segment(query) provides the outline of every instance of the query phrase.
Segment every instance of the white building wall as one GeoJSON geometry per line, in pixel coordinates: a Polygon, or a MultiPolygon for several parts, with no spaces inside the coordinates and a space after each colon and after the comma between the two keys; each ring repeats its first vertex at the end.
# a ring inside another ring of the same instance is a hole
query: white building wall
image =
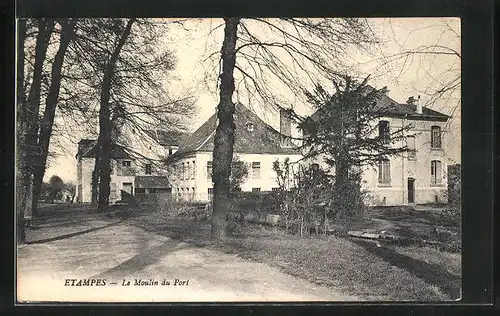
{"type": "MultiPolygon", "coordinates": [[[[445,142],[446,122],[415,120],[404,120],[400,118],[381,118],[373,123],[375,127],[379,120],[385,120],[389,122],[391,133],[400,129],[409,124],[413,127],[404,135],[415,135],[415,142],[416,154],[415,159],[409,159],[407,152],[402,155],[390,158],[390,175],[391,179],[390,184],[380,184],[378,180],[378,166],[363,166],[362,187],[367,193],[367,199],[366,201],[368,205],[408,205],[408,178],[415,178],[415,186],[414,203],[418,204],[438,202],[447,202],[446,194],[447,188],[447,178],[446,173],[448,162],[446,151],[447,144],[445,142]],[[431,184],[431,161],[436,160],[441,161],[441,184],[431,184]],[[431,148],[431,126],[441,126],[441,148],[431,148]]],[[[306,164],[317,163],[326,171],[329,167],[321,157],[313,160],[307,160],[306,164]]],[[[406,141],[391,146],[397,147],[406,146],[406,141]]],[[[378,133],[378,129],[374,128],[375,132],[378,133]]],[[[334,175],[334,169],[330,172],[334,175]]]]}
{"type": "MultiPolygon", "coordinates": [[[[92,195],[91,190],[92,192],[92,173],[94,168],[95,160],[94,158],[83,158],[77,163],[81,164],[82,171],[81,174],[81,179],[77,179],[77,184],[82,184],[82,196],[79,196],[79,202],[86,203],[90,203],[92,195]]],[[[110,184],[116,184],[116,198],[110,197],[110,203],[114,202],[121,199],[121,191],[124,187],[123,183],[132,183],[132,195],[135,190],[135,182],[134,184],[135,175],[120,175],[118,174],[116,165],[122,163],[122,160],[112,160],[111,164],[112,166],[111,179],[110,184]]],[[[132,159],[131,163],[131,167],[137,169],[134,161],[132,159]]]]}
{"type": "MultiPolygon", "coordinates": [[[[195,161],[195,168],[194,179],[190,178],[186,180],[182,180],[180,176],[173,173],[169,178],[173,183],[172,195],[187,200],[192,199],[198,201],[209,201],[210,197],[208,192],[209,188],[213,188],[212,177],[208,175],[207,162],[212,161],[212,152],[198,152],[194,155],[183,159],[175,163],[177,166],[177,173],[179,173],[181,164],[189,162],[191,167],[195,161]],[[190,194],[186,194],[188,188],[190,194]],[[178,192],[185,192],[180,194],[178,192]]],[[[274,160],[278,159],[281,163],[287,156],[292,163],[300,160],[302,156],[298,154],[294,155],[276,154],[247,154],[235,153],[234,155],[238,157],[238,160],[244,162],[249,167],[249,174],[246,180],[242,184],[242,191],[251,191],[255,188],[260,188],[261,191],[270,191],[278,186],[276,179],[276,174],[272,168],[274,160]],[[252,162],[260,162],[260,177],[257,178],[253,175],[251,166],[252,162]]]]}
{"type": "MultiPolygon", "coordinates": [[[[390,159],[390,168],[391,180],[390,184],[380,184],[378,181],[378,166],[365,166],[362,181],[363,188],[369,192],[369,204],[374,205],[383,205],[385,200],[385,205],[404,205],[408,204],[408,178],[415,179],[415,185],[414,203],[418,204],[438,202],[447,202],[446,196],[447,180],[446,173],[448,161],[446,154],[446,144],[444,143],[446,122],[415,120],[404,120],[400,118],[381,118],[380,120],[389,120],[391,132],[395,131],[406,125],[410,124],[411,128],[405,135],[411,135],[415,136],[415,142],[416,154],[414,159],[408,159],[408,153],[404,153],[403,156],[397,156],[390,159]],[[436,160],[441,161],[441,184],[431,184],[431,161],[436,160]],[[441,148],[431,148],[431,126],[441,126],[441,148]]],[[[394,144],[395,147],[406,145],[406,143],[394,144]]]]}

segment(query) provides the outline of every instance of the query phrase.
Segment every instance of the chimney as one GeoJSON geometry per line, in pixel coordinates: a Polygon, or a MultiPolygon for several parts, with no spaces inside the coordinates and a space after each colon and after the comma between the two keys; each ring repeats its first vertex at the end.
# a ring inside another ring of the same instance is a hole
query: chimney
{"type": "Polygon", "coordinates": [[[420,103],[420,96],[419,94],[417,99],[416,99],[412,96],[410,96],[406,102],[407,104],[412,105],[416,105],[416,110],[415,110],[417,114],[422,114],[422,107],[420,103]]]}
{"type": "Polygon", "coordinates": [[[412,96],[410,96],[406,102],[408,104],[413,105],[415,102],[416,101],[414,97],[412,96]]]}
{"type": "Polygon", "coordinates": [[[421,102],[420,99],[420,95],[418,95],[418,99],[416,101],[416,112],[417,114],[421,114],[423,113],[422,108],[421,102]]]}
{"type": "Polygon", "coordinates": [[[281,145],[284,146],[290,146],[291,144],[291,119],[290,115],[288,111],[284,109],[280,109],[280,123],[281,145]]]}

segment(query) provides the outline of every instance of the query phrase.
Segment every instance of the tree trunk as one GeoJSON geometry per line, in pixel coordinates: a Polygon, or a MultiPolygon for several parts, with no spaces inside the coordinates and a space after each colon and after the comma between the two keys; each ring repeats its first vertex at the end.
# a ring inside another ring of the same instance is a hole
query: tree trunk
{"type": "MultiPolygon", "coordinates": [[[[45,60],[50,38],[54,25],[54,21],[39,18],[38,21],[38,33],[36,38],[35,51],[35,59],[33,69],[33,77],[27,101],[23,106],[26,112],[23,123],[27,124],[26,131],[26,146],[28,161],[26,165],[28,169],[26,172],[30,174],[30,189],[26,191],[32,193],[33,180],[32,175],[34,171],[35,162],[38,156],[37,144],[37,140],[39,124],[39,113],[41,93],[41,84],[43,72],[43,64],[45,60]]],[[[36,210],[31,209],[32,201],[30,201],[26,205],[30,205],[29,210],[27,207],[26,211],[36,217],[36,210]]],[[[30,196],[30,200],[34,197],[30,196]]]]}
{"type": "Polygon", "coordinates": [[[35,213],[37,207],[37,203],[41,193],[41,188],[45,171],[49,147],[59,94],[60,89],[62,68],[65,54],[74,32],[75,20],[61,22],[61,31],[59,48],[56,54],[51,71],[51,82],[48,95],[46,99],[46,103],[38,140],[38,147],[39,153],[34,169],[33,206],[33,212],[35,213]]]}
{"type": "Polygon", "coordinates": [[[214,184],[213,207],[211,234],[211,238],[215,240],[223,240],[226,236],[226,227],[227,223],[226,216],[228,211],[229,203],[230,180],[231,166],[233,155],[235,123],[233,118],[235,106],[231,99],[235,88],[233,73],[236,61],[236,52],[237,30],[239,22],[239,18],[224,18],[225,23],[224,38],[221,52],[222,62],[222,72],[220,76],[221,81],[220,88],[220,100],[217,109],[217,116],[219,121],[214,138],[213,165],[213,169],[212,180],[214,184]]]}
{"type": "Polygon", "coordinates": [[[115,73],[116,63],[122,48],[130,34],[135,18],[133,18],[128,20],[127,24],[121,36],[120,37],[117,45],[112,53],[104,73],[100,98],[99,123],[99,135],[97,147],[98,153],[98,158],[96,164],[99,177],[98,208],[98,212],[102,212],[107,211],[109,205],[110,183],[110,176],[111,172],[110,161],[110,153],[112,146],[111,135],[112,127],[112,123],[110,119],[110,108],[109,103],[111,91],[112,80],[115,73]]]}
{"type": "Polygon", "coordinates": [[[94,168],[92,173],[91,188],[91,205],[93,206],[97,206],[98,197],[99,179],[99,165],[100,167],[99,161],[98,148],[98,144],[100,144],[100,141],[98,140],[96,145],[95,152],[95,157],[94,168]]]}
{"type": "Polygon", "coordinates": [[[16,220],[17,244],[23,244],[26,238],[24,221],[26,196],[26,185],[29,179],[28,174],[26,174],[26,166],[23,165],[27,160],[25,147],[23,148],[25,144],[25,121],[24,105],[25,101],[24,84],[24,60],[25,56],[24,51],[24,45],[26,29],[26,21],[23,19],[18,19],[17,28],[17,77],[16,86],[17,108],[16,106],[17,117],[16,126],[17,124],[16,155],[16,162],[17,166],[16,171],[16,220]]]}

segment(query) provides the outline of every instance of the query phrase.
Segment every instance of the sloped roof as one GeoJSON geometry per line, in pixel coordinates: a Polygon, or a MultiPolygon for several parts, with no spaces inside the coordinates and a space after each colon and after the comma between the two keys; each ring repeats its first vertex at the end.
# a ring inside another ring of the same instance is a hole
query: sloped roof
{"type": "MultiPolygon", "coordinates": [[[[79,158],[96,158],[96,150],[97,140],[86,139],[82,139],[78,144],[78,151],[76,157],[79,158]]],[[[131,155],[127,151],[125,147],[113,143],[110,153],[110,159],[131,159],[131,155]]]]}
{"type": "MultiPolygon", "coordinates": [[[[236,126],[235,135],[234,153],[261,154],[300,154],[299,149],[287,147],[282,147],[280,142],[281,138],[280,133],[263,121],[254,113],[241,103],[235,103],[234,121],[236,126]],[[247,125],[249,123],[253,124],[253,131],[248,131],[247,125]]],[[[217,120],[216,114],[214,114],[183,142],[178,151],[172,157],[172,159],[196,151],[213,151],[214,147],[214,137],[216,128],[217,120]]]]}
{"type": "MultiPolygon", "coordinates": [[[[447,115],[433,110],[426,107],[422,106],[422,113],[420,114],[416,112],[417,104],[399,103],[391,98],[387,95],[383,94],[377,102],[375,106],[375,111],[379,110],[384,111],[386,115],[402,116],[406,115],[409,117],[417,119],[428,119],[432,118],[440,120],[446,120],[450,117],[447,115]]],[[[373,87],[369,86],[367,87],[373,89],[373,87]]]]}
{"type": "Polygon", "coordinates": [[[139,188],[171,188],[171,184],[166,176],[136,176],[135,179],[135,186],[139,188]]]}
{"type": "MultiPolygon", "coordinates": [[[[402,117],[406,115],[408,119],[432,120],[445,121],[449,119],[448,115],[433,110],[426,107],[422,106],[422,113],[420,114],[416,112],[417,104],[399,103],[384,93],[377,101],[373,109],[374,113],[378,111],[383,112],[384,116],[389,116],[402,117]]],[[[367,93],[374,89],[372,86],[368,85],[366,87],[367,93]]],[[[318,111],[311,116],[312,119],[317,119],[318,111]]]]}
{"type": "Polygon", "coordinates": [[[189,133],[185,133],[176,131],[156,130],[147,130],[146,132],[148,136],[152,138],[154,140],[160,145],[165,146],[179,146],[182,142],[182,141],[188,137],[189,137],[189,133]]]}

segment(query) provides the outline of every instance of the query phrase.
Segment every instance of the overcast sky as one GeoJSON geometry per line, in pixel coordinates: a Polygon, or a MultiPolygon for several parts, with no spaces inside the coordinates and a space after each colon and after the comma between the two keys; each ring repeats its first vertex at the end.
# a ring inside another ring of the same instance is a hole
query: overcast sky
{"type": "MultiPolygon", "coordinates": [[[[440,54],[414,54],[410,59],[402,58],[389,63],[395,54],[425,46],[437,45],[452,49],[460,54],[460,20],[456,18],[396,18],[386,19],[368,19],[372,32],[382,41],[367,52],[352,51],[343,62],[352,65],[353,71],[360,75],[371,75],[370,84],[377,87],[387,86],[389,90],[388,96],[403,104],[411,95],[416,96],[420,94],[424,103],[431,99],[425,95],[425,90],[436,88],[438,83],[460,75],[460,57],[456,55],[440,54]]],[[[220,51],[223,35],[223,27],[210,32],[213,28],[222,23],[223,19],[199,19],[187,22],[182,26],[171,26],[168,32],[168,46],[175,52],[177,63],[170,82],[166,83],[172,91],[190,91],[196,99],[197,116],[190,121],[189,126],[192,132],[214,113],[218,100],[217,84],[213,79],[214,71],[207,81],[206,73],[211,62],[203,62],[210,53],[220,51]]],[[[460,162],[460,91],[456,90],[454,94],[427,105],[431,108],[454,117],[450,124],[450,134],[446,136],[445,141],[448,145],[448,152],[453,161],[460,162]]],[[[76,181],[76,144],[66,144],[64,153],[59,156],[50,163],[45,175],[46,180],[55,173],[65,181],[76,181]]],[[[252,109],[276,129],[279,125],[277,116],[267,108],[252,103],[252,109]]],[[[295,105],[304,115],[313,111],[309,105],[301,103],[295,105]]],[[[242,97],[244,103],[252,102],[242,97]]],[[[260,30],[256,27],[257,35],[260,30]]]]}

